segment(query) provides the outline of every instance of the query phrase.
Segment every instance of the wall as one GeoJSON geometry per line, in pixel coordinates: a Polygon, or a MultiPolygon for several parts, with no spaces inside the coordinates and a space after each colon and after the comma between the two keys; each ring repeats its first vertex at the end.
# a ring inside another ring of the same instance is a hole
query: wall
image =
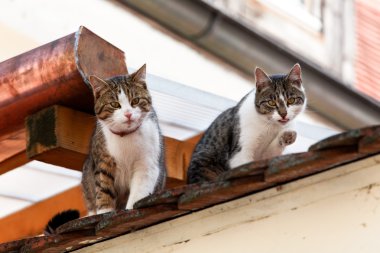
{"type": "Polygon", "coordinates": [[[79,250],[80,253],[99,252],[172,252],[178,253],[191,252],[293,252],[344,252],[348,253],[367,252],[378,252],[380,245],[378,238],[380,229],[380,155],[347,165],[276,188],[223,204],[145,229],[79,250]]]}

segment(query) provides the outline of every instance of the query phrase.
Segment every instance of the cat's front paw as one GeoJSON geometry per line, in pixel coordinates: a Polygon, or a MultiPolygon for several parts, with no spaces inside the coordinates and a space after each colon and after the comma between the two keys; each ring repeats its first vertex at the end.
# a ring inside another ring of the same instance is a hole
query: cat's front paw
{"type": "Polygon", "coordinates": [[[96,214],[102,214],[107,213],[113,211],[113,209],[111,208],[103,208],[105,209],[100,209],[96,211],[96,214]]]}
{"type": "Polygon", "coordinates": [[[281,146],[287,146],[293,144],[295,142],[297,135],[298,134],[294,131],[284,131],[280,137],[280,138],[279,142],[281,146]]]}

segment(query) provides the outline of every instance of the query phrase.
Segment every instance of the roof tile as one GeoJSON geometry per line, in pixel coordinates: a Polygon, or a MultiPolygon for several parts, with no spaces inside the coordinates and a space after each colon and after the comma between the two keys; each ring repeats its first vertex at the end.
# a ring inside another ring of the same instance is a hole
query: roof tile
{"type": "Polygon", "coordinates": [[[136,203],[134,210],[125,210],[87,217],[72,221],[63,225],[57,229],[58,234],[50,236],[41,236],[0,244],[0,252],[54,252],[71,251],[100,241],[105,240],[188,213],[194,211],[250,194],[278,185],[339,166],[380,152],[380,126],[375,126],[350,131],[328,138],[310,147],[308,152],[287,155],[276,157],[270,160],[259,161],[247,164],[226,172],[218,177],[216,181],[182,186],[165,190],[147,197],[136,203]]]}

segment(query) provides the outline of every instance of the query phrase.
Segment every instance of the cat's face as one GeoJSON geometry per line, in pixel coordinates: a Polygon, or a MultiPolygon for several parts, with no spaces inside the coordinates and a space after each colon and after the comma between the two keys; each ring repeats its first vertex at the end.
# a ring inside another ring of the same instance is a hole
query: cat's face
{"type": "Polygon", "coordinates": [[[301,69],[299,64],[296,64],[287,75],[276,75],[270,76],[266,75],[264,71],[259,68],[255,69],[256,87],[255,105],[258,113],[265,117],[268,122],[274,124],[285,125],[294,119],[297,115],[303,111],[306,105],[306,98],[303,86],[302,87],[301,69]]]}
{"type": "Polygon", "coordinates": [[[152,103],[150,95],[145,82],[146,69],[145,65],[132,74],[124,76],[118,76],[105,80],[99,78],[94,76],[90,76],[89,79],[93,89],[95,101],[95,113],[99,121],[101,121],[112,132],[121,136],[123,136],[136,130],[142,123],[146,115],[150,112],[152,103]]]}

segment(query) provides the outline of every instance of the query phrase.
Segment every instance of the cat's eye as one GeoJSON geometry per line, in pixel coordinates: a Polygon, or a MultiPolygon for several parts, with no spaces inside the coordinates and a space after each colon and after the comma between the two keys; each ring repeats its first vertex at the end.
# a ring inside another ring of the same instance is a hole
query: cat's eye
{"type": "Polygon", "coordinates": [[[140,102],[140,98],[134,98],[131,103],[132,107],[133,106],[139,103],[140,102]]]}
{"type": "Polygon", "coordinates": [[[119,108],[117,109],[121,108],[121,105],[117,102],[111,102],[110,105],[114,108],[119,108]]]}
{"type": "Polygon", "coordinates": [[[272,106],[276,106],[276,102],[274,100],[270,100],[266,103],[268,103],[268,105],[274,107],[272,106]]]}
{"type": "Polygon", "coordinates": [[[289,105],[296,103],[295,102],[295,98],[292,97],[288,99],[287,102],[289,105]]]}

